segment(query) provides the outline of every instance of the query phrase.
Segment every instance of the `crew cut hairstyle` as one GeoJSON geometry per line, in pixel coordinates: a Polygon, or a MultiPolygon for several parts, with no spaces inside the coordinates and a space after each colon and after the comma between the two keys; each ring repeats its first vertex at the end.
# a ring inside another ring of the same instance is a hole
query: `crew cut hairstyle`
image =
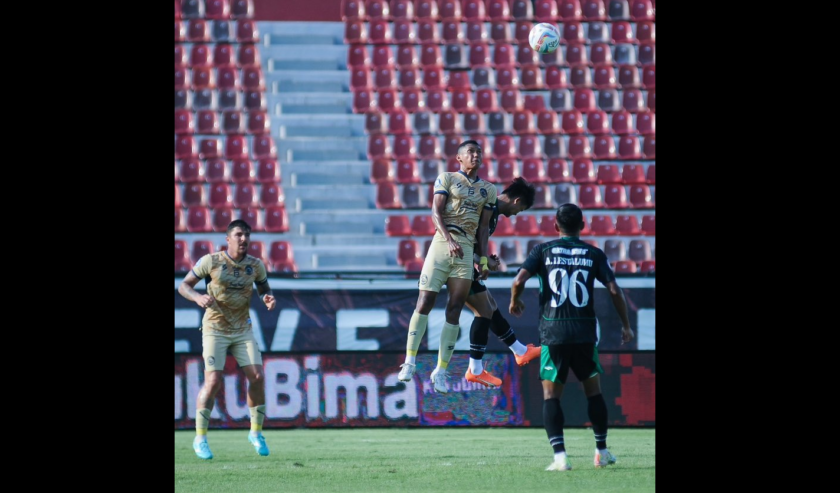
{"type": "Polygon", "coordinates": [[[240,219],[236,219],[229,224],[225,233],[229,236],[232,230],[237,227],[241,228],[245,232],[251,232],[251,226],[244,220],[240,219]]]}
{"type": "MultiPolygon", "coordinates": [[[[468,140],[463,142],[459,145],[459,146],[456,152],[456,154],[460,154],[465,147],[470,144],[472,144],[481,149],[481,147],[480,143],[475,140],[468,140]]],[[[483,148],[482,151],[483,153],[483,148]]]]}
{"type": "Polygon", "coordinates": [[[535,198],[535,186],[522,177],[516,177],[508,187],[504,189],[501,193],[512,199],[521,198],[522,203],[526,205],[526,209],[530,209],[533,205],[535,198]]]}
{"type": "Polygon", "coordinates": [[[582,210],[577,205],[570,203],[566,203],[558,207],[556,214],[556,223],[566,234],[577,234],[583,228],[583,217],[582,210]]]}

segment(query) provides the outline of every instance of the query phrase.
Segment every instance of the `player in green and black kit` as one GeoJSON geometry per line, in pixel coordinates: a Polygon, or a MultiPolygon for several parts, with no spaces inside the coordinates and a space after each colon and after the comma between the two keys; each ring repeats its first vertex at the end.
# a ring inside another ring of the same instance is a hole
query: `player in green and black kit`
{"type": "MultiPolygon", "coordinates": [[[[469,369],[464,377],[468,380],[490,386],[500,386],[502,381],[484,370],[482,359],[485,353],[490,330],[511,349],[519,366],[523,366],[540,355],[541,349],[530,344],[526,346],[519,341],[510,325],[500,312],[495,301],[482,280],[477,268],[474,268],[472,284],[466,304],[474,313],[475,317],[470,328],[470,354],[469,369]]],[[[489,236],[495,231],[499,214],[510,217],[530,208],[533,204],[535,195],[535,186],[521,177],[517,177],[498,195],[489,224],[489,236]]],[[[500,262],[496,255],[488,255],[488,266],[492,272],[499,268],[500,262]]],[[[478,264],[478,259],[474,257],[474,262],[478,264]]]]}
{"type": "Polygon", "coordinates": [[[600,387],[600,375],[603,371],[598,362],[596,320],[594,305],[594,284],[595,278],[607,288],[622,323],[622,345],[634,337],[629,320],[624,294],[615,281],[615,276],[603,251],[580,240],[579,233],[584,225],[582,211],[577,205],[566,203],[558,208],[555,219],[555,227],[561,238],[534,246],[512,283],[509,312],[518,317],[523,313],[525,305],[521,298],[527,279],[538,274],[540,282],[540,319],[539,328],[542,348],[540,377],[542,381],[544,397],[543,409],[544,425],[556,459],[547,469],[561,471],[572,469],[565,451],[563,432],[564,417],[560,401],[569,370],[582,382],[588,402],[588,412],[596,442],[594,467],[602,467],[617,462],[606,446],[608,416],[607,409],[600,387]]]}

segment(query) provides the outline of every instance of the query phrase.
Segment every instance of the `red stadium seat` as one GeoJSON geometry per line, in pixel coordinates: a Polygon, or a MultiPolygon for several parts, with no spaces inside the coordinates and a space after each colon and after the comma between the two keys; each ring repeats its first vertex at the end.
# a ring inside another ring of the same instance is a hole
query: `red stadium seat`
{"type": "Polygon", "coordinates": [[[266,232],[277,233],[283,233],[288,232],[290,228],[290,224],[285,206],[283,205],[275,205],[265,209],[265,228],[266,232]]]}
{"type": "Polygon", "coordinates": [[[246,182],[236,184],[235,188],[233,202],[234,207],[240,209],[259,206],[257,188],[255,184],[246,182]]]}
{"type": "Polygon", "coordinates": [[[250,153],[247,136],[232,134],[225,137],[225,148],[224,155],[226,159],[245,158],[249,157],[250,153]]]}
{"type": "Polygon", "coordinates": [[[634,113],[646,110],[644,97],[640,89],[627,89],[623,91],[622,98],[622,107],[629,112],[634,113]]]}
{"type": "Polygon", "coordinates": [[[533,17],[536,22],[556,23],[561,19],[559,15],[557,3],[553,0],[534,0],[533,9],[534,13],[533,17]]]}
{"type": "Polygon", "coordinates": [[[189,20],[187,31],[186,40],[192,43],[211,42],[212,38],[210,34],[210,26],[209,22],[202,18],[194,18],[189,20]]]}
{"type": "Polygon", "coordinates": [[[239,43],[260,43],[260,36],[256,21],[252,19],[241,19],[237,22],[236,35],[236,41],[239,43]]]}
{"type": "Polygon", "coordinates": [[[615,143],[613,136],[610,133],[605,135],[596,135],[594,138],[593,154],[595,159],[604,160],[611,160],[617,158],[615,143]]]}
{"type": "MultiPolygon", "coordinates": [[[[174,232],[186,232],[186,221],[185,212],[183,208],[176,204],[174,217],[175,225],[174,232]]],[[[175,189],[178,190],[177,184],[175,189]]]]}
{"type": "MultiPolygon", "coordinates": [[[[203,183],[188,183],[183,186],[183,191],[180,198],[180,204],[186,207],[190,207],[198,205],[202,206],[207,205],[207,195],[205,190],[206,188],[203,183]]],[[[182,188],[176,185],[176,189],[182,188]]],[[[179,203],[176,197],[176,205],[179,203]]]]}
{"type": "Polygon", "coordinates": [[[627,200],[627,194],[624,185],[620,184],[609,184],[604,186],[604,204],[606,208],[613,209],[624,209],[630,207],[630,205],[627,200]]]}
{"type": "Polygon", "coordinates": [[[419,20],[438,20],[440,17],[438,7],[438,2],[435,0],[415,0],[414,11],[415,17],[419,20]]]}
{"type": "Polygon", "coordinates": [[[620,110],[612,113],[612,123],[611,128],[613,133],[619,135],[624,135],[636,133],[636,130],[633,124],[633,118],[631,113],[625,110],[620,110]]]}
{"type": "Polygon", "coordinates": [[[423,159],[419,165],[421,180],[424,183],[433,183],[436,179],[445,169],[443,163],[440,159],[423,159]]]}
{"type": "Polygon", "coordinates": [[[637,136],[633,135],[625,135],[620,138],[618,152],[621,159],[642,159],[643,157],[639,140],[637,136]]]}
{"type": "Polygon", "coordinates": [[[209,240],[194,240],[191,247],[190,254],[190,261],[194,264],[201,258],[205,255],[215,252],[213,241],[209,240]]]}
{"type": "Polygon", "coordinates": [[[436,135],[421,135],[418,147],[418,157],[421,159],[439,159],[443,157],[443,152],[441,146],[439,137],[436,135]]]}
{"type": "Polygon", "coordinates": [[[497,159],[496,168],[496,179],[502,183],[510,183],[515,178],[520,176],[517,159],[512,156],[504,156],[497,159]]]}
{"type": "Polygon", "coordinates": [[[228,226],[235,218],[236,214],[232,205],[214,208],[212,214],[212,230],[215,232],[226,232],[228,226]]]}
{"type": "Polygon", "coordinates": [[[541,158],[543,154],[540,139],[534,134],[520,135],[517,150],[517,154],[520,159],[533,158],[541,158]]]}
{"type": "MultiPolygon", "coordinates": [[[[245,109],[248,111],[262,111],[264,113],[267,108],[267,98],[264,92],[255,90],[244,91],[245,103],[245,109]]],[[[253,127],[249,118],[249,128],[253,127]]],[[[256,131],[252,133],[264,133],[256,131]]],[[[265,120],[268,121],[267,117],[265,120]]]]}
{"type": "Polygon", "coordinates": [[[537,220],[537,216],[531,214],[527,215],[517,215],[514,225],[514,231],[517,236],[540,236],[540,229],[537,220]]]}
{"type": "Polygon", "coordinates": [[[643,274],[654,273],[655,271],[655,260],[647,260],[640,262],[640,264],[638,272],[643,274]]]}
{"type": "Polygon", "coordinates": [[[641,21],[636,23],[636,34],[637,40],[641,43],[650,41],[655,43],[655,22],[651,21],[641,21]]]}
{"type": "Polygon", "coordinates": [[[208,183],[212,183],[227,182],[231,181],[230,172],[230,168],[227,161],[222,158],[218,157],[205,160],[205,178],[208,183]]]}
{"type": "Polygon", "coordinates": [[[581,21],[585,20],[580,0],[557,0],[560,17],[561,16],[563,21],[581,21]]]}
{"type": "Polygon", "coordinates": [[[582,134],[584,130],[583,114],[577,109],[563,112],[562,119],[562,129],[565,134],[572,135],[582,134]]]}
{"type": "Polygon", "coordinates": [[[421,179],[419,170],[416,161],[409,157],[398,158],[396,165],[397,170],[396,177],[396,182],[400,184],[417,183],[421,183],[421,179]]]}
{"type": "Polygon", "coordinates": [[[545,183],[547,180],[545,169],[543,163],[543,159],[540,157],[533,157],[531,158],[524,158],[522,161],[522,177],[532,183],[545,183]]]}
{"type": "Polygon", "coordinates": [[[430,215],[425,214],[415,215],[411,220],[411,234],[414,236],[433,236],[435,233],[435,227],[430,215]]]}
{"type": "Polygon", "coordinates": [[[294,253],[292,243],[286,240],[277,240],[270,243],[268,254],[268,260],[273,264],[277,262],[294,261],[294,253]]]}
{"type": "Polygon", "coordinates": [[[651,0],[633,0],[632,2],[630,14],[632,21],[655,21],[655,11],[654,7],[655,3],[651,0]]]}
{"type": "Polygon", "coordinates": [[[517,155],[515,139],[511,136],[507,135],[497,135],[493,140],[492,156],[499,158],[500,157],[516,157],[517,155]]]}
{"type": "Polygon", "coordinates": [[[655,171],[656,167],[655,163],[651,163],[653,164],[648,165],[646,172],[645,178],[645,182],[649,185],[654,185],[655,183],[655,171]]]}
{"type": "Polygon", "coordinates": [[[597,183],[597,178],[595,168],[591,159],[585,158],[578,158],[573,160],[572,171],[572,181],[575,183],[597,183]]]}
{"type": "Polygon", "coordinates": [[[212,232],[210,209],[207,206],[197,206],[189,207],[187,211],[187,226],[186,228],[188,232],[212,232]]]}
{"type": "Polygon", "coordinates": [[[560,133],[561,129],[557,112],[548,109],[537,112],[537,127],[538,133],[545,135],[548,134],[556,134],[560,133]]]}
{"type": "Polygon", "coordinates": [[[460,20],[462,17],[461,5],[459,0],[437,0],[439,15],[442,20],[451,19],[460,20]]]}
{"type": "Polygon", "coordinates": [[[253,18],[254,12],[254,5],[253,0],[231,0],[231,18],[236,19],[249,18],[253,18]]]}
{"type": "Polygon", "coordinates": [[[195,121],[193,112],[185,109],[175,110],[175,134],[191,134],[195,133],[195,121]]]}
{"type": "Polygon", "coordinates": [[[642,111],[636,114],[636,130],[644,136],[655,134],[655,113],[651,111],[642,111]]]}
{"type": "Polygon", "coordinates": [[[391,182],[377,182],[376,203],[378,209],[401,209],[403,206],[400,200],[399,190],[396,184],[391,182]]]}
{"type": "Polygon", "coordinates": [[[632,208],[654,208],[655,206],[651,195],[651,191],[648,185],[644,184],[639,184],[635,185],[631,185],[630,187],[629,201],[632,208]]]}
{"type": "Polygon", "coordinates": [[[385,223],[385,232],[386,236],[408,236],[412,234],[410,219],[406,215],[401,214],[397,215],[392,215],[386,216],[385,223]]]}
{"type": "Polygon", "coordinates": [[[279,182],[265,182],[260,185],[259,198],[259,207],[264,208],[280,205],[284,205],[285,201],[285,195],[282,186],[279,182]]]}
{"type": "Polygon", "coordinates": [[[613,219],[611,215],[601,214],[592,214],[589,223],[591,234],[595,236],[611,236],[617,234],[613,219]]]}
{"type": "Polygon", "coordinates": [[[562,158],[552,158],[548,160],[546,169],[547,181],[551,183],[571,182],[572,178],[571,171],[568,162],[562,158]]]}
{"type": "Polygon", "coordinates": [[[414,260],[418,260],[422,261],[419,242],[417,240],[408,238],[410,239],[403,239],[399,241],[397,253],[397,261],[398,265],[405,266],[407,262],[414,260]]]}
{"type": "Polygon", "coordinates": [[[196,113],[197,123],[197,133],[204,135],[215,135],[220,133],[220,124],[218,118],[218,112],[211,110],[200,110],[196,113]]]}
{"type": "Polygon", "coordinates": [[[559,234],[555,229],[555,215],[553,214],[549,215],[540,215],[539,217],[538,224],[540,235],[546,237],[551,238],[555,237],[559,234]]]}
{"type": "Polygon", "coordinates": [[[498,237],[505,236],[515,236],[515,231],[513,225],[510,219],[506,216],[500,214],[498,217],[497,224],[496,228],[494,232],[494,236],[498,237]]]}
{"type": "Polygon", "coordinates": [[[256,167],[256,181],[261,184],[270,183],[280,183],[282,178],[281,177],[280,166],[278,161],[276,158],[264,157],[257,160],[256,167]]]}
{"type": "Polygon", "coordinates": [[[233,198],[229,183],[219,182],[217,183],[210,184],[210,192],[208,202],[209,207],[215,210],[222,208],[233,206],[233,198]]]}
{"type": "Polygon", "coordinates": [[[585,135],[574,135],[569,137],[568,154],[572,159],[583,158],[587,158],[591,159],[593,157],[591,149],[591,145],[589,137],[585,135]]]}
{"type": "Polygon", "coordinates": [[[244,89],[257,90],[265,91],[265,79],[261,67],[257,66],[246,66],[242,68],[242,85],[244,89]]]}
{"type": "MultiPolygon", "coordinates": [[[[590,48],[590,62],[595,65],[596,68],[601,67],[613,67],[613,63],[612,52],[608,43],[593,43],[590,48]]],[[[614,69],[608,71],[608,76],[610,75],[609,72],[611,72],[614,79],[614,69]]],[[[597,74],[596,72],[596,86],[597,84],[597,74]]]]}
{"type": "Polygon", "coordinates": [[[553,89],[550,91],[549,102],[549,107],[556,111],[569,111],[573,110],[572,95],[571,91],[568,89],[553,89]]]}
{"type": "Polygon", "coordinates": [[[387,158],[378,158],[372,159],[370,179],[372,183],[389,182],[395,181],[395,173],[392,164],[392,160],[387,158]]]}
{"type": "Polygon", "coordinates": [[[262,134],[253,136],[253,143],[252,156],[254,159],[269,158],[277,158],[277,150],[275,141],[270,134],[262,134]]]}
{"type": "Polygon", "coordinates": [[[655,236],[655,215],[646,215],[648,214],[642,216],[641,223],[641,230],[643,235],[648,236],[655,236]]]}
{"type": "Polygon", "coordinates": [[[194,156],[191,156],[176,162],[176,181],[182,183],[201,183],[205,182],[205,169],[201,160],[194,156]]]}
{"type": "Polygon", "coordinates": [[[655,146],[656,148],[655,134],[650,134],[645,136],[644,135],[643,152],[645,159],[655,159],[655,146]]]}
{"type": "Polygon", "coordinates": [[[597,168],[597,172],[596,176],[598,184],[622,184],[622,178],[618,165],[612,164],[600,164],[597,168]]]}
{"type": "Polygon", "coordinates": [[[625,163],[622,168],[622,182],[625,184],[630,184],[645,183],[645,170],[644,165],[635,163],[625,163]]]}
{"type": "Polygon", "coordinates": [[[392,158],[393,156],[390,140],[387,134],[371,134],[368,139],[368,144],[367,155],[368,159],[387,158],[392,158]]]}
{"type": "Polygon", "coordinates": [[[186,240],[180,239],[174,239],[174,259],[176,263],[179,261],[183,261],[190,262],[190,248],[189,244],[186,240]]]}
{"type": "Polygon", "coordinates": [[[596,184],[581,184],[579,190],[579,206],[583,209],[600,209],[604,208],[604,204],[600,187],[596,184]]]}
{"type": "Polygon", "coordinates": [[[616,21],[611,23],[611,36],[613,44],[625,43],[623,44],[638,43],[638,40],[636,39],[630,22],[624,21],[616,21]]]}
{"type": "Polygon", "coordinates": [[[637,265],[635,261],[629,260],[621,260],[615,262],[614,270],[615,274],[630,274],[637,273],[637,265]]]}
{"type": "Polygon", "coordinates": [[[571,66],[577,64],[587,64],[591,63],[587,52],[586,46],[584,42],[569,42],[566,49],[566,62],[571,66]]]}
{"type": "Polygon", "coordinates": [[[594,93],[592,89],[584,88],[579,88],[574,90],[574,107],[582,112],[587,113],[599,109],[596,102],[594,93]]]}
{"type": "Polygon", "coordinates": [[[641,235],[642,232],[636,215],[621,214],[616,217],[616,234],[628,236],[634,236],[641,235]]]}

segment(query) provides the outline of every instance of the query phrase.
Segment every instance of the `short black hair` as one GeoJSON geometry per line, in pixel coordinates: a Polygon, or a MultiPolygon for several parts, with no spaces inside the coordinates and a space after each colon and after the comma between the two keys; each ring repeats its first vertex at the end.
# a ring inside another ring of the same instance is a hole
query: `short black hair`
{"type": "Polygon", "coordinates": [[[456,154],[460,154],[462,150],[463,149],[468,145],[472,144],[481,149],[481,147],[480,143],[475,140],[468,140],[463,142],[459,145],[457,149],[456,154]]]}
{"type": "Polygon", "coordinates": [[[244,220],[240,219],[236,219],[229,224],[225,233],[229,236],[232,230],[238,227],[242,229],[245,232],[251,232],[251,226],[244,220]]]}
{"type": "Polygon", "coordinates": [[[582,211],[577,205],[570,203],[565,203],[558,207],[555,218],[557,224],[564,233],[573,235],[578,234],[584,225],[582,211]]]}
{"type": "Polygon", "coordinates": [[[530,209],[533,205],[536,191],[535,186],[522,177],[516,177],[501,193],[513,199],[520,198],[522,203],[526,205],[526,209],[530,209]]]}

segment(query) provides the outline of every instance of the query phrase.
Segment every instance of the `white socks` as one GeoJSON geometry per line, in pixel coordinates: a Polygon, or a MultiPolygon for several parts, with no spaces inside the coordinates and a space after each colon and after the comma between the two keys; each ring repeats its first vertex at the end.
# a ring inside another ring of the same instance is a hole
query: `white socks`
{"type": "Polygon", "coordinates": [[[482,360],[476,360],[472,358],[469,358],[469,369],[472,374],[477,376],[481,374],[484,370],[483,369],[483,364],[482,360]]]}
{"type": "Polygon", "coordinates": [[[416,365],[416,355],[412,356],[413,355],[406,355],[406,357],[404,363],[407,364],[416,365]]]}
{"type": "Polygon", "coordinates": [[[510,346],[509,347],[514,354],[520,356],[524,355],[527,351],[527,347],[517,340],[510,346]]]}

